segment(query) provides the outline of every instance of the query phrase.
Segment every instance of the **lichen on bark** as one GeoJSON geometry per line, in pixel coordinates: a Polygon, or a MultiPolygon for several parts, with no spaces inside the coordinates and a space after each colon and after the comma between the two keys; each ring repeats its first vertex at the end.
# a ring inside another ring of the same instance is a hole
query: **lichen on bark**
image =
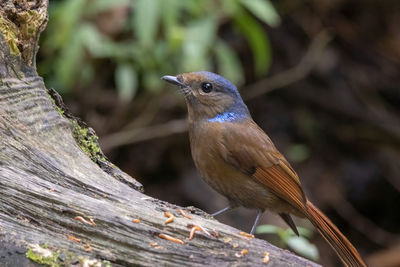
{"type": "Polygon", "coordinates": [[[4,1],[0,3],[0,31],[7,43],[11,54],[22,57],[27,66],[33,66],[35,63],[35,57],[37,49],[37,41],[41,32],[42,32],[47,23],[48,17],[47,13],[48,1],[45,0],[38,3],[33,3],[26,1],[4,1]],[[32,9],[33,4],[37,5],[32,9]]]}

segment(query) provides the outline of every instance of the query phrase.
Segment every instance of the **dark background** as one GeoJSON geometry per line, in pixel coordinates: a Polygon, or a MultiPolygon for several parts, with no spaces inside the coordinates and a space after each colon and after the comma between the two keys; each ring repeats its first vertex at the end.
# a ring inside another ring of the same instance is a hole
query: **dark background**
{"type": "MultiPolygon", "coordinates": [[[[65,102],[72,112],[88,123],[100,137],[100,143],[110,160],[142,183],[148,195],[184,206],[193,205],[211,213],[226,206],[227,202],[204,183],[196,172],[191,157],[185,123],[186,109],[183,98],[175,89],[159,80],[161,76],[199,70],[209,70],[222,74],[237,84],[256,122],[267,132],[281,152],[287,157],[299,174],[308,197],[331,218],[372,266],[400,266],[400,149],[400,1],[346,0],[286,0],[269,2],[261,0],[211,1],[141,0],[135,1],[71,0],[66,1],[50,1],[50,20],[46,32],[42,35],[38,61],[39,73],[44,76],[46,84],[62,93],[65,102]]],[[[256,212],[239,209],[220,216],[218,220],[246,231],[250,231],[256,212]]],[[[315,233],[310,241],[318,247],[321,263],[327,266],[339,266],[337,258],[319,235],[315,233]]],[[[279,217],[266,211],[261,223],[286,227],[279,217]]],[[[280,246],[287,245],[274,235],[259,235],[280,246]]],[[[315,230],[305,220],[297,219],[296,224],[315,230]]]]}

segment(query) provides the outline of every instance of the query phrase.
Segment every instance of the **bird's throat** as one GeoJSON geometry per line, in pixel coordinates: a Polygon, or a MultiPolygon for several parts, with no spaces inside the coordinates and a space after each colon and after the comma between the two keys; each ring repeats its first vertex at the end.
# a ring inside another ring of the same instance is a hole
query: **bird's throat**
{"type": "Polygon", "coordinates": [[[208,122],[217,122],[221,123],[230,122],[235,122],[240,121],[246,118],[247,118],[246,114],[236,112],[232,111],[228,111],[223,113],[218,114],[214,117],[207,119],[208,122]]]}

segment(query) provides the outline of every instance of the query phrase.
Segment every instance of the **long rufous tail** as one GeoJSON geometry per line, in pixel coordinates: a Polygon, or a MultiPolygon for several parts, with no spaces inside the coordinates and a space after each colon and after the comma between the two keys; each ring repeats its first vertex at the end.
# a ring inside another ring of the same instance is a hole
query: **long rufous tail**
{"type": "Polygon", "coordinates": [[[350,242],[339,230],[318,208],[314,206],[311,202],[307,201],[306,205],[307,211],[306,216],[318,230],[319,232],[329,244],[335,251],[342,261],[346,266],[357,267],[361,266],[365,267],[366,265],[355,248],[350,242]]]}

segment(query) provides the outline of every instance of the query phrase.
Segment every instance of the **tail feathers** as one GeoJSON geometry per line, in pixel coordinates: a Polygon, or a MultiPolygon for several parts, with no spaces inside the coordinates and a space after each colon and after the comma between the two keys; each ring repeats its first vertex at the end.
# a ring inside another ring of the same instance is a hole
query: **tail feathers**
{"type": "Polygon", "coordinates": [[[319,209],[314,206],[311,202],[307,201],[306,205],[307,207],[307,211],[306,215],[313,224],[324,238],[335,251],[342,261],[346,266],[357,267],[365,267],[366,265],[355,248],[350,242],[338,229],[319,209]]]}

